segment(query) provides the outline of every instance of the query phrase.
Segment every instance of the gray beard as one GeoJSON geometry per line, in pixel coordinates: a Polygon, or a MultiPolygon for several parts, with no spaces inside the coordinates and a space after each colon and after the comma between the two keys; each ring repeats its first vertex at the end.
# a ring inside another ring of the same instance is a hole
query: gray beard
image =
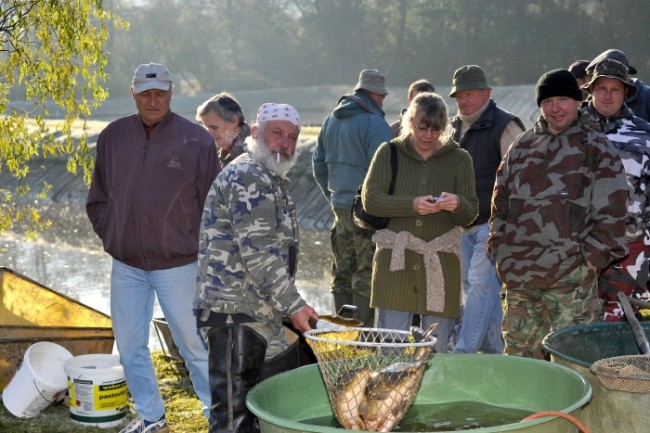
{"type": "Polygon", "coordinates": [[[295,152],[289,159],[278,162],[276,154],[269,148],[261,137],[255,139],[250,135],[246,140],[247,151],[251,156],[253,160],[263,165],[276,176],[285,177],[297,160],[298,152],[295,152]]]}

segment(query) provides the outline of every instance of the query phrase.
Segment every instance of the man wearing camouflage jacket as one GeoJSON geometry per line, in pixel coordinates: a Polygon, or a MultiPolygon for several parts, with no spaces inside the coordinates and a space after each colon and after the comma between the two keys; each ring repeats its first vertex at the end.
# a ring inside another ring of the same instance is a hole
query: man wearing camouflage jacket
{"type": "Polygon", "coordinates": [[[537,101],[542,113],[535,125],[515,141],[499,167],[493,197],[487,250],[496,260],[498,273],[506,287],[506,308],[503,325],[507,354],[530,357],[541,357],[541,341],[548,331],[576,324],[596,322],[599,315],[597,299],[597,274],[613,261],[626,256],[625,221],[627,206],[627,185],[622,162],[616,151],[589,115],[580,111],[582,94],[575,78],[568,70],[553,70],[541,76],[536,87],[537,101]]]}
{"type": "Polygon", "coordinates": [[[290,317],[294,327],[300,331],[310,330],[308,320],[319,316],[301,297],[294,284],[298,246],[298,227],[294,204],[290,196],[286,175],[295,160],[297,140],[300,130],[300,120],[295,109],[289,105],[268,103],[258,109],[257,119],[246,142],[247,151],[229,164],[217,177],[208,194],[203,212],[199,248],[199,260],[195,306],[200,331],[207,341],[209,350],[209,377],[212,400],[209,433],[231,432],[248,433],[259,431],[255,418],[246,407],[245,400],[248,392],[268,370],[269,363],[275,364],[273,373],[289,368],[290,362],[279,362],[288,346],[282,324],[283,317],[290,317]]]}
{"type": "MultiPolygon", "coordinates": [[[[650,252],[650,191],[648,167],[650,160],[650,123],[635,115],[624,101],[637,93],[637,88],[629,76],[628,67],[618,60],[612,59],[605,59],[594,65],[591,81],[582,86],[591,96],[586,111],[597,119],[608,139],[612,142],[623,162],[628,183],[627,226],[626,236],[628,244],[629,254],[623,259],[615,261],[602,271],[599,277],[599,297],[603,304],[603,321],[624,321],[624,314],[617,295],[619,291],[638,300],[649,301],[650,297],[647,286],[649,280],[650,252]]],[[[639,307],[632,306],[636,313],[639,307]]]]}

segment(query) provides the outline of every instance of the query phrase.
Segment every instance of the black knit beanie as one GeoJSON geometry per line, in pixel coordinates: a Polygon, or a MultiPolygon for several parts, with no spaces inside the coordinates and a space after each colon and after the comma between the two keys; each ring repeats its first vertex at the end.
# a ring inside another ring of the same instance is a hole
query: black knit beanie
{"type": "Polygon", "coordinates": [[[563,69],[557,69],[548,72],[541,76],[536,85],[536,102],[539,107],[542,101],[553,96],[566,96],[582,102],[583,96],[575,77],[570,71],[563,69]]]}

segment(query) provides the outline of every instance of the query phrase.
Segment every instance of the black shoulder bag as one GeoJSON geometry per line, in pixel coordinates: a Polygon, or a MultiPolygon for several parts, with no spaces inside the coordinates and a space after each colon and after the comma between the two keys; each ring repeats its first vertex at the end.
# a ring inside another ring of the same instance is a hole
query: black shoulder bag
{"type": "MultiPolygon", "coordinates": [[[[362,186],[359,187],[354,197],[351,213],[353,221],[358,227],[369,230],[379,230],[384,228],[388,225],[389,218],[385,217],[379,217],[368,214],[363,208],[361,196],[362,186]]],[[[397,151],[396,151],[394,142],[389,142],[391,153],[391,163],[392,177],[388,192],[389,195],[393,195],[397,170],[397,151]]]]}

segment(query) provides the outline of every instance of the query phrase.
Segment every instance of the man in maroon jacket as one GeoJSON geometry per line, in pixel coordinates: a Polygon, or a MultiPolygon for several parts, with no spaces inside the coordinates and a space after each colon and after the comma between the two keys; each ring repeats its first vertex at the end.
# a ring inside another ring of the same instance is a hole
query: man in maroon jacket
{"type": "Polygon", "coordinates": [[[165,409],[158,385],[148,346],[150,324],[152,319],[154,301],[157,297],[188,370],[196,393],[204,405],[204,414],[209,414],[210,400],[207,348],[197,329],[193,311],[200,223],[205,198],[212,182],[220,170],[217,151],[212,138],[203,127],[170,111],[173,89],[171,73],[162,64],[143,64],[136,69],[130,90],[138,113],[111,122],[98,137],[94,172],[86,206],[87,214],[106,251],[113,257],[111,280],[111,313],[116,342],[128,387],[133,398],[138,416],[120,433],[166,433],[165,409]]]}

